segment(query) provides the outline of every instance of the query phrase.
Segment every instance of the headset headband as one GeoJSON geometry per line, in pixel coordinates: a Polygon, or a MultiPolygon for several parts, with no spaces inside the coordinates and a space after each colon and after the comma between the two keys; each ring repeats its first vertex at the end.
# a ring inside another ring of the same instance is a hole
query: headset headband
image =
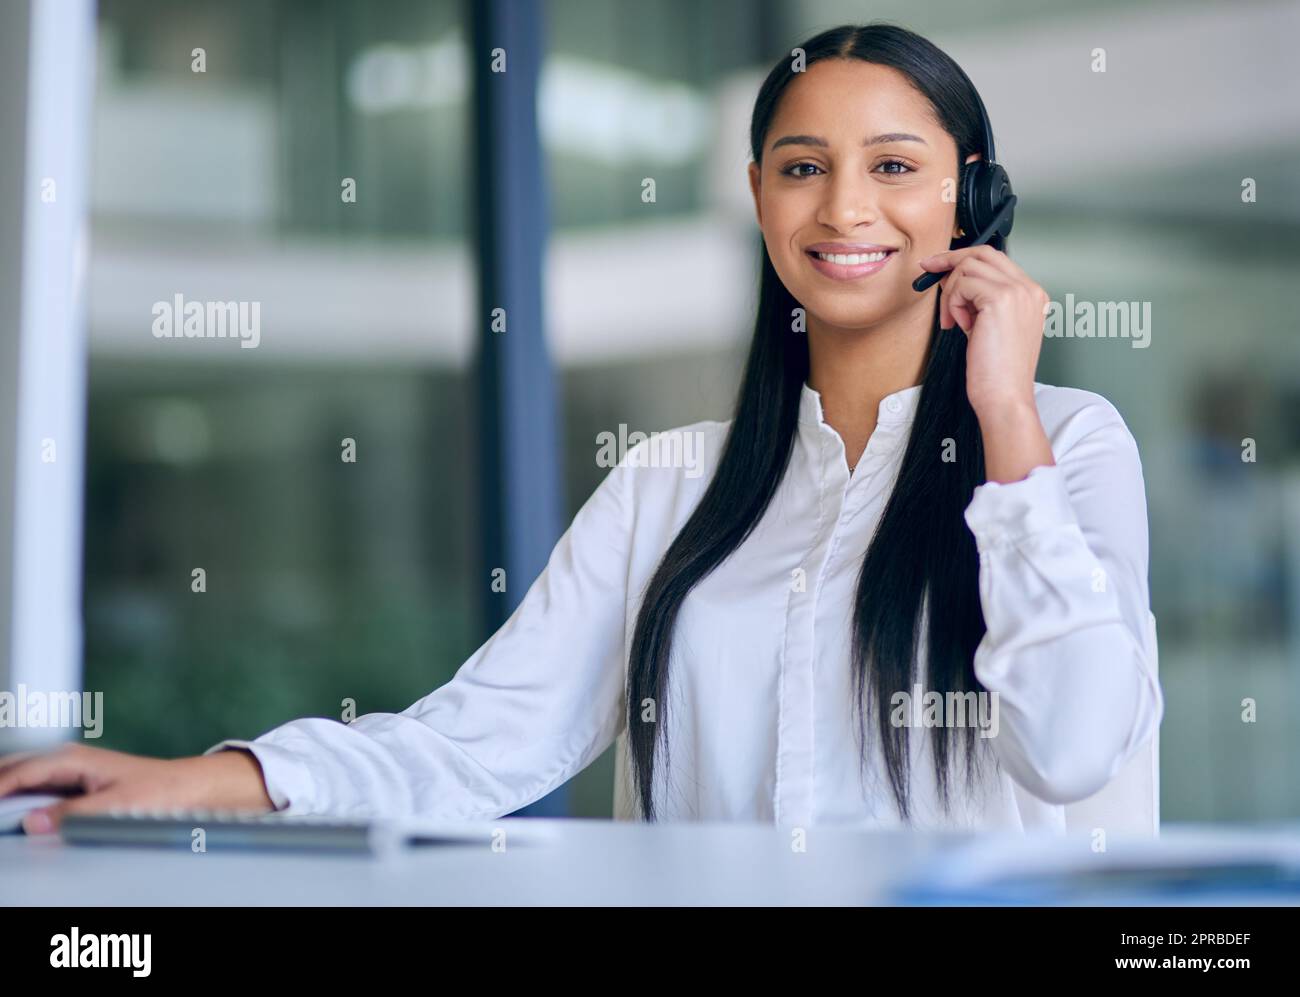
{"type": "MultiPolygon", "coordinates": [[[[986,160],[991,163],[996,163],[996,156],[990,120],[977,88],[971,82],[971,90],[978,108],[984,134],[986,160]]],[[[966,77],[969,84],[969,77],[966,77]]]]}

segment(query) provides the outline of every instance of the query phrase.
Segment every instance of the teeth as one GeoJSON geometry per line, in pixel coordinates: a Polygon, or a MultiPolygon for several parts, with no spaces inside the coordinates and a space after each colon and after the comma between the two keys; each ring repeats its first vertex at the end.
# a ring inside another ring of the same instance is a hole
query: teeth
{"type": "Polygon", "coordinates": [[[881,261],[889,254],[886,250],[872,253],[844,254],[831,254],[819,252],[815,254],[820,259],[842,265],[857,265],[881,261]]]}

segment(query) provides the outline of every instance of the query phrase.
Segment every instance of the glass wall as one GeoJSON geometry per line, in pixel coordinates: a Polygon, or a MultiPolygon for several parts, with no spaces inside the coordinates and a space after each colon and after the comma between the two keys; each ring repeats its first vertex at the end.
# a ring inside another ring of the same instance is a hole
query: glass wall
{"type": "Polygon", "coordinates": [[[447,679],[481,641],[471,574],[477,574],[474,476],[450,471],[470,465],[472,265],[466,244],[467,83],[463,11],[456,3],[170,2],[107,0],[101,4],[94,146],[90,397],[86,536],[87,688],[104,689],[112,747],[169,755],[195,753],[227,736],[251,737],[296,716],[402,709],[447,679]],[[180,338],[179,321],[186,301],[245,305],[258,339],[180,338]],[[156,334],[175,315],[176,337],[156,334]]]}

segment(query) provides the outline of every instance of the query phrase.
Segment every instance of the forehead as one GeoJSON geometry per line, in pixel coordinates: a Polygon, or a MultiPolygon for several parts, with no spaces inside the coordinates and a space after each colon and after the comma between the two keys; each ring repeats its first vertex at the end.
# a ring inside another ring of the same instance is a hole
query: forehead
{"type": "Polygon", "coordinates": [[[833,144],[845,142],[857,146],[870,134],[899,131],[916,134],[934,146],[941,147],[944,139],[952,140],[937,121],[930,102],[903,73],[890,67],[854,59],[829,59],[816,63],[791,82],[782,96],[768,130],[765,142],[768,149],[780,137],[795,131],[823,137],[833,144]]]}

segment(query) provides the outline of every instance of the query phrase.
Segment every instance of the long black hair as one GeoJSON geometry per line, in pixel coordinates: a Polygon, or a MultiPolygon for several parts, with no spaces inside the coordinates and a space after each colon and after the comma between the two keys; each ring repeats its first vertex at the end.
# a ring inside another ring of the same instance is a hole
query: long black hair
{"type": "MultiPolygon", "coordinates": [[[[986,629],[978,593],[978,553],[962,514],[985,473],[981,431],[965,392],[966,336],[959,331],[939,332],[937,299],[916,413],[897,479],[863,561],[856,591],[852,651],[862,767],[867,767],[867,699],[873,708],[890,784],[901,818],[910,821],[908,743],[912,728],[890,722],[893,692],[910,691],[917,680],[918,635],[924,626],[929,651],[926,690],[944,695],[984,691],[973,672],[973,654],[986,629]],[[949,438],[955,443],[956,461],[940,459],[949,438]]],[[[656,820],[653,789],[658,744],[667,752],[666,726],[670,652],[675,621],[687,594],[750,536],[777,490],[793,451],[802,387],[809,373],[808,336],[791,331],[793,309],[800,306],[776,274],[764,245],[756,322],[733,419],[716,472],[696,509],[671,544],[647,586],[634,630],[627,682],[628,735],[642,818],[656,820]]],[[[988,157],[973,83],[955,62],[932,43],[905,28],[880,22],[830,29],[801,44],[804,69],[823,59],[859,59],[900,70],[930,102],[939,123],[956,141],[959,165],[973,151],[988,157]]],[[[767,75],[756,98],[750,126],[751,154],[760,166],[766,134],[783,92],[797,75],[790,59],[783,58],[767,75]]],[[[949,766],[958,733],[943,725],[933,728],[932,756],[944,810],[950,810],[949,766]]],[[[978,768],[976,728],[966,725],[967,786],[978,768]]]]}

